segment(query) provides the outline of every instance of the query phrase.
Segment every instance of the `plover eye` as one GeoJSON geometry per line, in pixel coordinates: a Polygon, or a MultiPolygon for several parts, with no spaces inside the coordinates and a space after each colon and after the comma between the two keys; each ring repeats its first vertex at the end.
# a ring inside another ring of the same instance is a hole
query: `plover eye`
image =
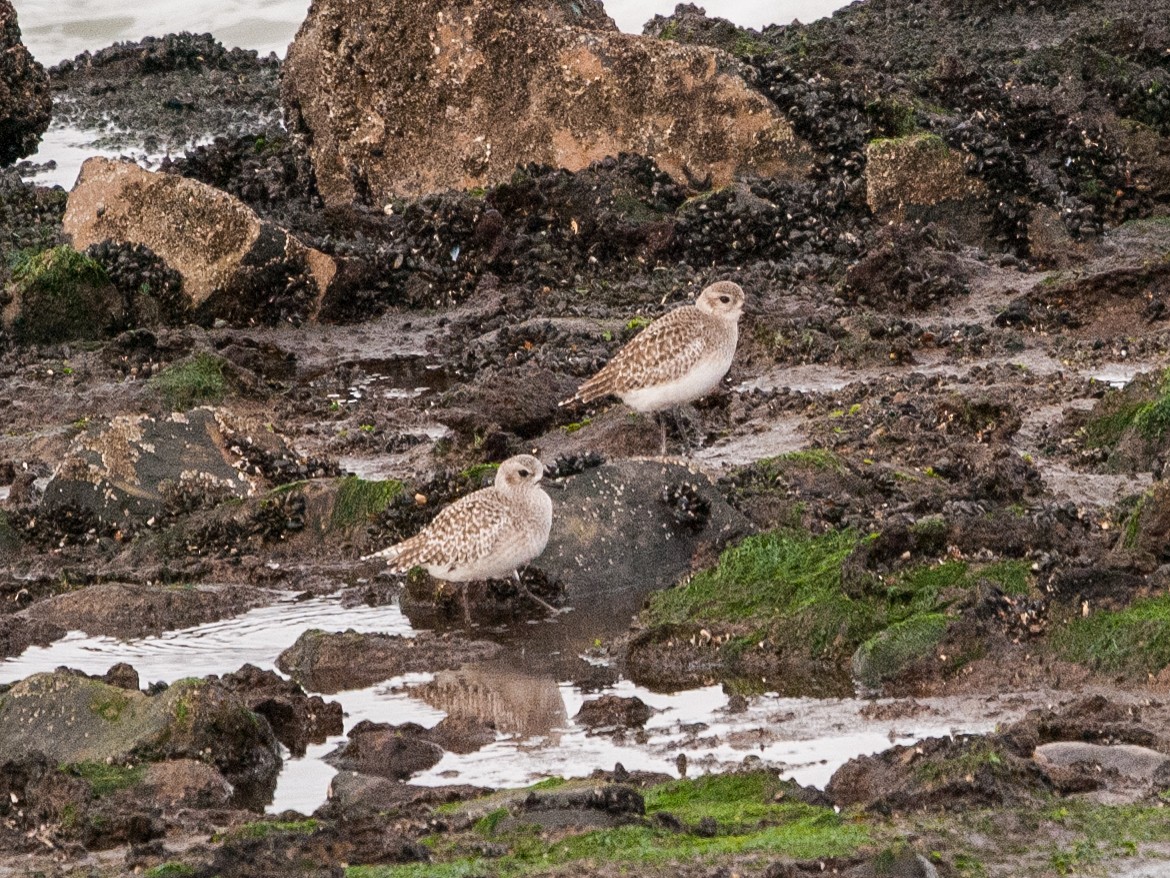
{"type": "Polygon", "coordinates": [[[725,304],[730,303],[731,299],[729,295],[720,295],[720,301],[725,304]]]}
{"type": "Polygon", "coordinates": [[[530,473],[527,469],[520,469],[518,472],[520,477],[525,478],[529,477],[530,473]]]}

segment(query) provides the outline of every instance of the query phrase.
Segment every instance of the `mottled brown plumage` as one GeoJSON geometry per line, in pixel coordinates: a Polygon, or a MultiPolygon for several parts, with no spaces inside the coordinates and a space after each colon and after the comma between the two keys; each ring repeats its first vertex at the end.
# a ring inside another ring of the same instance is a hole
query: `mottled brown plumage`
{"type": "Polygon", "coordinates": [[[564,403],[581,402],[588,403],[607,395],[615,395],[636,411],[649,412],[692,401],[712,391],[730,368],[738,341],[738,322],[744,302],[744,294],[739,284],[722,280],[703,289],[695,304],[676,308],[651,323],[628,343],[594,376],[582,384],[575,395],[564,403]]]}
{"type": "Polygon", "coordinates": [[[459,582],[506,577],[544,551],[551,527],[552,509],[551,498],[537,485],[544,471],[540,461],[529,455],[518,455],[501,463],[493,485],[458,499],[442,510],[422,531],[410,538],[367,557],[387,557],[394,572],[406,572],[417,566],[425,568],[433,577],[459,582]]]}

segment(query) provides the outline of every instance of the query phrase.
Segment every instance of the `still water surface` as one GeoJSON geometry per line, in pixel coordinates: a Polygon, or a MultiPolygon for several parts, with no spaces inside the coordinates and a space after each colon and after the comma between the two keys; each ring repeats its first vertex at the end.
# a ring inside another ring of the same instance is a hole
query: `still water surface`
{"type": "MultiPolygon", "coordinates": [[[[411,779],[423,785],[466,783],[502,788],[523,786],[551,776],[579,777],[620,762],[629,770],[652,770],[677,776],[676,757],[685,752],[692,774],[735,767],[749,757],[803,783],[823,786],[837,767],[847,759],[926,736],[988,730],[990,723],[970,716],[969,706],[939,698],[922,718],[896,723],[866,719],[857,712],[866,702],[860,700],[787,698],[771,693],[751,699],[745,711],[729,712],[727,695],[718,685],[674,693],[654,692],[622,679],[596,692],[558,678],[545,661],[563,645],[580,641],[568,614],[558,623],[523,626],[509,635],[511,646],[502,659],[453,671],[406,675],[365,688],[324,696],[344,705],[346,732],[361,720],[433,726],[450,713],[476,716],[495,725],[498,740],[477,752],[464,755],[449,753],[433,768],[411,779]],[[656,711],[642,733],[620,736],[592,735],[572,719],[585,701],[606,693],[639,697],[656,711]]],[[[231,672],[246,663],[274,670],[277,656],[309,628],[412,635],[411,625],[396,605],[344,607],[337,595],[298,601],[292,597],[229,619],[128,642],[74,632],[48,647],[33,647],[20,656],[0,662],[0,684],[65,666],[100,675],[116,662],[130,662],[145,683],[231,672]]],[[[324,802],[334,770],[321,759],[345,739],[343,735],[309,747],[304,758],[286,759],[270,812],[294,808],[307,814],[324,802]]]]}

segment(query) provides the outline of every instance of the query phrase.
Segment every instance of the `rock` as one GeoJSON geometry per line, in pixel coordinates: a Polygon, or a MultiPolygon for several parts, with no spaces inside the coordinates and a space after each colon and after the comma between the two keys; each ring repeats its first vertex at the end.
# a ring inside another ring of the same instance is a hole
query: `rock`
{"type": "Polygon", "coordinates": [[[479,371],[472,382],[444,394],[437,416],[448,426],[465,435],[489,435],[497,430],[507,431],[525,439],[531,439],[547,429],[559,411],[559,401],[571,395],[576,385],[576,379],[527,363],[519,367],[500,369],[487,368],[479,371]]]}
{"type": "Polygon", "coordinates": [[[168,808],[181,807],[205,808],[222,807],[228,803],[233,793],[232,786],[215,767],[194,759],[176,759],[149,765],[142,782],[142,792],[160,806],[168,808]]]}
{"type": "Polygon", "coordinates": [[[586,785],[569,784],[554,789],[530,792],[523,801],[522,808],[515,811],[511,817],[504,820],[501,829],[505,831],[507,825],[534,824],[547,829],[570,828],[578,829],[593,828],[606,828],[640,822],[645,813],[644,799],[638,791],[623,784],[586,785]]]}
{"type": "Polygon", "coordinates": [[[54,763],[151,761],[182,758],[199,759],[215,766],[232,784],[273,783],[281,761],[270,726],[246,708],[239,698],[219,684],[184,680],[153,696],[113,686],[74,672],[64,670],[33,675],[15,684],[0,701],[0,762],[22,758],[40,750],[54,763]]]}
{"type": "Polygon", "coordinates": [[[269,824],[259,823],[255,835],[247,833],[230,834],[216,845],[206,865],[197,874],[215,875],[219,878],[266,878],[277,875],[287,878],[344,878],[346,869],[337,862],[336,832],[317,828],[307,832],[275,823],[269,824]]]}
{"type": "Polygon", "coordinates": [[[209,859],[193,874],[221,876],[225,878],[267,878],[278,875],[290,878],[345,878],[345,863],[378,864],[425,863],[430,859],[427,849],[417,842],[401,827],[387,824],[367,812],[360,814],[356,820],[335,825],[303,820],[296,812],[286,812],[223,834],[218,843],[212,846],[209,859]]]}
{"type": "Polygon", "coordinates": [[[141,689],[139,674],[129,663],[119,662],[109,668],[100,679],[107,684],[120,688],[135,691],[141,689]]]}
{"type": "Polygon", "coordinates": [[[46,487],[42,503],[44,510],[81,509],[90,512],[100,523],[114,527],[131,527],[162,517],[169,504],[187,505],[182,496],[200,492],[221,499],[248,496],[255,486],[236,466],[242,458],[228,449],[225,431],[212,410],[200,407],[185,414],[175,413],[160,419],[141,414],[115,416],[109,423],[94,423],[81,433],[46,487]]]}
{"type": "Polygon", "coordinates": [[[21,655],[30,645],[46,646],[66,635],[66,629],[49,622],[3,614],[0,618],[0,658],[21,655]]]}
{"type": "Polygon", "coordinates": [[[638,697],[624,697],[608,694],[595,699],[584,702],[577,714],[573,717],[574,721],[589,728],[593,732],[605,729],[639,727],[643,726],[655,712],[638,697]]]}
{"type": "Polygon", "coordinates": [[[1063,795],[1089,793],[1093,801],[1105,804],[1136,804],[1148,800],[1152,793],[1160,793],[1170,776],[1170,756],[1146,747],[1129,744],[1096,744],[1079,741],[1058,741],[1038,746],[1033,755],[1035,762],[1063,795]]]}
{"type": "Polygon", "coordinates": [[[862,644],[853,655],[851,664],[853,677],[863,686],[872,690],[879,689],[884,682],[895,678],[916,662],[932,655],[947,631],[947,617],[942,613],[918,614],[902,622],[893,624],[862,644]]]}
{"type": "Polygon", "coordinates": [[[621,34],[604,17],[574,14],[580,5],[482,0],[471,5],[433,0],[424,4],[326,1],[314,4],[288,53],[281,80],[287,119],[308,136],[320,192],[328,206],[366,200],[380,206],[392,197],[487,186],[507,179],[517,165],[544,164],[578,170],[597,160],[627,151],[651,156],[665,172],[703,188],[727,185],[738,172],[765,176],[802,174],[807,157],[782,113],[746,83],[745,68],[719,50],[621,34]]]}
{"type": "Polygon", "coordinates": [[[457,714],[447,716],[423,735],[425,739],[437,745],[446,751],[461,754],[473,753],[494,742],[497,738],[497,732],[494,724],[477,717],[457,714]]]}
{"type": "Polygon", "coordinates": [[[949,149],[944,141],[935,134],[921,133],[898,138],[871,141],[866,148],[866,201],[875,215],[896,222],[912,221],[940,223],[966,241],[978,244],[984,238],[983,219],[987,212],[984,203],[988,192],[986,184],[976,177],[968,175],[963,155],[949,149]]]}
{"type": "Polygon", "coordinates": [[[1044,744],[1035,749],[1034,758],[1044,766],[1057,766],[1066,767],[1080,762],[1091,763],[1107,771],[1115,771],[1128,778],[1150,780],[1155,772],[1170,762],[1170,756],[1146,747],[1125,744],[1105,745],[1073,741],[1061,741],[1044,744]]]}
{"type": "Polygon", "coordinates": [[[579,613],[634,614],[648,592],[667,587],[689,572],[694,555],[713,552],[753,529],[746,519],[728,505],[706,476],[683,464],[637,460],[620,460],[601,465],[565,479],[563,490],[551,489],[555,524],[546,551],[530,565],[564,585],[567,603],[579,613]]]}
{"type": "Polygon", "coordinates": [[[490,658],[500,651],[500,646],[483,641],[464,641],[423,631],[412,637],[348,631],[332,633],[312,629],[303,633],[291,647],[280,654],[276,666],[311,691],[328,694],[348,689],[362,688],[405,673],[420,671],[439,671],[490,658]]]}
{"type": "Polygon", "coordinates": [[[1118,703],[1099,695],[1066,702],[1055,709],[1049,708],[1033,709],[1022,719],[1006,728],[1000,735],[1001,740],[1019,756],[1030,756],[1043,744],[1060,741],[1080,741],[1094,743],[1122,743],[1161,749],[1170,749],[1170,740],[1141,722],[1142,709],[1139,705],[1118,703]]]}
{"type": "Polygon", "coordinates": [[[133,163],[97,158],[87,160],[69,197],[64,218],[64,230],[77,250],[106,242],[145,246],[182,276],[182,290],[196,319],[207,324],[219,318],[235,325],[299,323],[316,315],[338,269],[333,259],[302,244],[284,230],[261,219],[238,199],[203,183],[173,175],[150,173],[133,163]]]}
{"type": "Polygon", "coordinates": [[[328,736],[342,734],[344,726],[342,705],[337,701],[326,702],[319,696],[308,696],[297,683],[283,679],[272,671],[263,670],[246,663],[239,671],[222,676],[221,682],[232,691],[236,692],[250,709],[268,719],[278,740],[288,748],[292,756],[299,757],[305,754],[308,743],[323,743],[328,736]]]}
{"type": "Polygon", "coordinates": [[[99,583],[79,590],[55,595],[33,604],[23,613],[28,619],[70,630],[81,630],[92,636],[108,636],[127,640],[206,623],[236,615],[263,603],[268,593],[248,586],[178,585],[144,585],[117,583],[99,583]]]}
{"type": "Polygon", "coordinates": [[[1142,497],[1133,512],[1115,549],[1115,555],[1132,557],[1146,570],[1151,571],[1170,561],[1170,482],[1164,479],[1157,482],[1142,497]]]}
{"type": "Polygon", "coordinates": [[[454,828],[469,826],[488,814],[506,808],[509,814],[497,823],[497,831],[503,832],[522,826],[538,826],[545,829],[570,829],[581,830],[613,827],[640,823],[645,814],[644,797],[631,785],[591,780],[571,780],[553,788],[536,790],[508,790],[475,800],[462,803],[447,814],[454,828]]]}
{"type": "Polygon", "coordinates": [[[911,745],[893,747],[872,756],[861,756],[847,762],[833,774],[825,791],[839,808],[857,806],[885,813],[892,811],[965,807],[994,807],[1007,804],[1033,804],[1050,794],[1052,787],[1046,775],[1029,759],[1021,758],[991,738],[979,736],[960,736],[953,738],[928,738],[911,745]]]}
{"type": "Polygon", "coordinates": [[[363,720],[350,731],[347,742],[326,757],[326,761],[338,768],[405,781],[412,775],[430,768],[442,759],[443,751],[438,745],[424,739],[425,728],[413,723],[394,725],[363,720]]]}
{"type": "Polygon", "coordinates": [[[96,261],[65,246],[60,246],[30,255],[17,262],[6,297],[0,296],[4,306],[0,314],[0,322],[19,344],[48,344],[78,340],[92,340],[114,333],[126,323],[128,316],[125,297],[115,288],[102,268],[96,261]]]}
{"type": "Polygon", "coordinates": [[[434,806],[467,799],[474,799],[489,793],[489,789],[467,785],[419,786],[392,780],[385,777],[341,770],[330,780],[329,801],[316,813],[326,816],[343,816],[347,818],[362,812],[403,812],[416,813],[419,806],[434,806]]]}
{"type": "Polygon", "coordinates": [[[35,151],[51,119],[52,101],[48,77],[42,65],[35,60],[22,43],[16,12],[10,0],[0,0],[0,167],[6,166],[35,151]]]}

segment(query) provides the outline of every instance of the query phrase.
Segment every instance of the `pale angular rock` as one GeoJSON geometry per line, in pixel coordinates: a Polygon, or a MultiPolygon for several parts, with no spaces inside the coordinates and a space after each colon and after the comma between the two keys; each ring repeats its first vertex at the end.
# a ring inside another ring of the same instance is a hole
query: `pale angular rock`
{"type": "Polygon", "coordinates": [[[323,0],[314,3],[287,56],[282,83],[286,115],[307,136],[322,196],[330,206],[362,201],[380,205],[394,196],[413,196],[454,188],[468,189],[507,181],[516,166],[534,162],[577,170],[609,155],[632,152],[648,155],[677,180],[721,187],[740,173],[800,175],[809,157],[781,112],[745,82],[745,69],[723,51],[619,33],[607,19],[587,13],[577,16],[558,5],[484,0],[470,4],[436,0],[423,3],[323,0]]]}
{"type": "Polygon", "coordinates": [[[197,320],[205,323],[219,318],[235,325],[298,323],[315,316],[336,275],[338,266],[331,257],[303,245],[286,231],[259,218],[249,207],[230,195],[205,184],[175,175],[148,172],[135,164],[98,157],[87,159],[67,203],[63,228],[78,251],[102,241],[145,245],[182,276],[184,293],[197,320]]]}
{"type": "Polygon", "coordinates": [[[170,500],[202,493],[213,500],[248,496],[256,487],[236,466],[240,459],[227,446],[224,433],[212,410],[203,408],[158,419],[145,415],[119,415],[107,424],[93,425],[79,436],[47,486],[42,502],[48,509],[69,506],[90,510],[102,521],[112,523],[141,522],[162,514],[170,500]]]}

